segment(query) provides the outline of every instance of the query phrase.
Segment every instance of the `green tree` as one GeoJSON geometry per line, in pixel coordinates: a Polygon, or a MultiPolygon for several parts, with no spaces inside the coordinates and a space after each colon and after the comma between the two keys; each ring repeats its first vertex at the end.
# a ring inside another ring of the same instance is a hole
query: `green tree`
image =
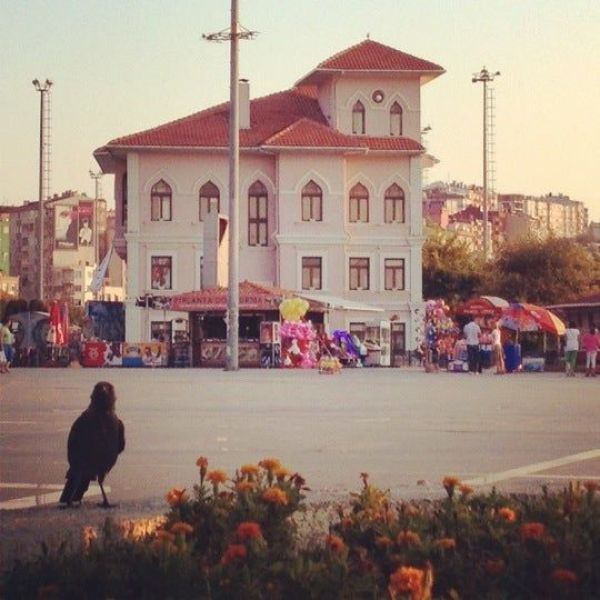
{"type": "Polygon", "coordinates": [[[600,256],[598,252],[576,241],[562,238],[550,238],[543,240],[529,238],[507,245],[501,249],[486,271],[483,287],[486,292],[510,299],[525,301],[538,304],[550,304],[572,300],[597,290],[600,285],[600,256]]]}
{"type": "Polygon", "coordinates": [[[454,233],[448,232],[438,227],[428,229],[428,236],[423,248],[423,294],[425,298],[443,298],[452,306],[468,299],[476,293],[481,284],[482,278],[481,264],[477,258],[470,250],[467,244],[454,233]]]}

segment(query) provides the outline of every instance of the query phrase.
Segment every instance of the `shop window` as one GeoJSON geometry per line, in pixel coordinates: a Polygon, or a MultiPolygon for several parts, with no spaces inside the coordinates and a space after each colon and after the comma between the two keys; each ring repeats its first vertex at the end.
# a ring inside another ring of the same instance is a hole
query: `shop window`
{"type": "Polygon", "coordinates": [[[349,325],[349,332],[351,336],[356,336],[363,343],[365,339],[366,329],[366,324],[363,322],[351,322],[349,325]]]}
{"type": "Polygon", "coordinates": [[[162,179],[152,187],[151,194],[151,221],[172,221],[172,191],[170,186],[162,179]]]}
{"type": "Polygon", "coordinates": [[[268,246],[268,197],[266,188],[261,182],[257,181],[252,184],[249,190],[248,197],[248,246],[268,246]]]}
{"type": "Polygon", "coordinates": [[[384,280],[385,284],[384,286],[385,290],[405,290],[405,260],[400,258],[389,258],[384,260],[384,280]]]}
{"type": "Polygon", "coordinates": [[[349,199],[349,222],[369,222],[369,193],[365,186],[359,183],[358,183],[350,190],[349,199]]]}
{"type": "Polygon", "coordinates": [[[405,223],[405,198],[404,191],[396,184],[392,184],[386,191],[384,197],[384,223],[405,223]]]}
{"type": "Polygon", "coordinates": [[[322,257],[302,257],[302,289],[307,290],[313,289],[320,290],[322,289],[322,257]]]}
{"type": "Polygon", "coordinates": [[[322,189],[312,180],[306,184],[302,190],[301,201],[302,221],[322,221],[322,189]]]}
{"type": "Polygon", "coordinates": [[[209,181],[200,188],[199,195],[199,220],[204,221],[206,217],[211,210],[211,207],[215,207],[218,214],[220,211],[220,192],[216,185],[209,181]]]}
{"type": "Polygon", "coordinates": [[[349,284],[350,290],[369,290],[370,274],[370,258],[350,258],[349,263],[349,284]]]}

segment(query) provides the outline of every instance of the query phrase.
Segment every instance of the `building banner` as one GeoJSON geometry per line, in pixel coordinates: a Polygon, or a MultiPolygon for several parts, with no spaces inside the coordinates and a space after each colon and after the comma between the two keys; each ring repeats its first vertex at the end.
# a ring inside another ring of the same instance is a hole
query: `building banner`
{"type": "Polygon", "coordinates": [[[78,215],[79,213],[79,219],[78,242],[80,246],[85,246],[89,247],[94,245],[93,225],[94,211],[94,202],[83,201],[79,203],[78,215]]]}
{"type": "Polygon", "coordinates": [[[55,249],[60,250],[76,250],[78,246],[79,223],[78,216],[79,210],[77,205],[56,205],[54,209],[54,225],[55,249]]]}

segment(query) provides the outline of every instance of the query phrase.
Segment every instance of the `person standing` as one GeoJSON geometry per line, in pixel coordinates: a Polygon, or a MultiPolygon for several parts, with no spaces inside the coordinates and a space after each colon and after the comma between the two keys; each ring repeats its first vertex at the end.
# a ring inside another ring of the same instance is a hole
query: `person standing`
{"type": "Polygon", "coordinates": [[[505,364],[503,350],[501,340],[501,333],[500,326],[497,320],[491,332],[492,354],[493,352],[494,361],[496,369],[496,374],[505,374],[505,364]]]}
{"type": "Polygon", "coordinates": [[[579,350],[579,346],[580,332],[574,321],[570,321],[568,327],[565,332],[565,356],[566,376],[574,377],[578,350],[579,350]]]}
{"type": "Polygon", "coordinates": [[[9,372],[11,364],[14,358],[14,336],[7,322],[6,322],[0,326],[0,347],[3,349],[5,357],[5,363],[4,372],[9,372]]]}
{"type": "Polygon", "coordinates": [[[106,475],[116,463],[118,456],[125,448],[125,436],[124,425],[115,413],[116,394],[112,384],[108,382],[98,382],[92,390],[90,406],[75,420],[69,433],[67,449],[69,468],[66,474],[66,482],[59,501],[65,508],[70,507],[76,502],[80,503],[92,480],[98,480],[104,499],[102,506],[107,508],[111,506],[104,493],[102,484],[106,475]]]}
{"type": "Polygon", "coordinates": [[[463,331],[467,346],[469,372],[474,373],[478,372],[478,368],[480,349],[480,344],[481,330],[479,326],[475,321],[473,316],[471,316],[468,323],[464,326],[463,331]]]}
{"type": "Polygon", "coordinates": [[[597,354],[600,347],[600,337],[598,334],[598,330],[593,324],[589,331],[584,334],[582,338],[582,346],[586,353],[586,377],[596,377],[596,368],[597,354]]]}

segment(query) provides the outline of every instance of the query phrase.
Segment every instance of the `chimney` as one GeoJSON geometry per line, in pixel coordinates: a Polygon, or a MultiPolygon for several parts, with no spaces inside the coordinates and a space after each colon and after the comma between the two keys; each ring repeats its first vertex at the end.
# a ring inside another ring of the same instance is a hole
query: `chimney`
{"type": "Polygon", "coordinates": [[[250,129],[250,102],[249,81],[246,79],[239,79],[239,125],[240,129],[250,129]]]}

